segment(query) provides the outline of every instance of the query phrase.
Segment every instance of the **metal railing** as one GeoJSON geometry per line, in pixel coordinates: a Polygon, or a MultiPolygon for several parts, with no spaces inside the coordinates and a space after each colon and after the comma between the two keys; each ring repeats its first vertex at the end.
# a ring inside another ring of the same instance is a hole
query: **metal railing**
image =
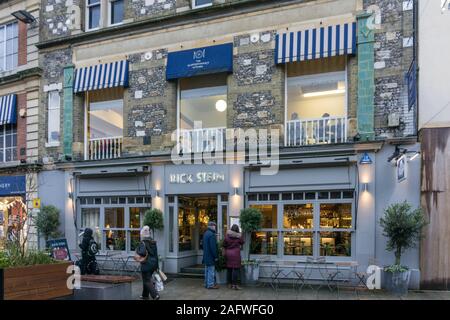
{"type": "Polygon", "coordinates": [[[89,139],[87,151],[85,157],[86,160],[103,160],[119,158],[121,156],[123,140],[123,137],[108,137],[106,138],[101,138],[89,139]]]}
{"type": "Polygon", "coordinates": [[[205,152],[220,151],[224,150],[226,143],[225,144],[226,136],[226,127],[218,127],[216,128],[205,128],[189,130],[182,129],[178,130],[179,148],[178,152],[182,151],[185,153],[198,153],[205,152]]]}
{"type": "Polygon", "coordinates": [[[347,117],[327,117],[323,118],[295,120],[287,121],[286,125],[285,142],[285,146],[300,146],[320,144],[332,144],[343,143],[347,141],[347,117]]]}

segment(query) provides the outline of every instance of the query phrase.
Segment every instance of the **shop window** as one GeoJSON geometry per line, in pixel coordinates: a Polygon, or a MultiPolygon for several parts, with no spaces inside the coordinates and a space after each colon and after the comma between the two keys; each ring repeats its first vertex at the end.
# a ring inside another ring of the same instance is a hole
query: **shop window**
{"type": "Polygon", "coordinates": [[[124,208],[105,208],[105,228],[124,228],[125,226],[124,212],[124,208]]]}
{"type": "Polygon", "coordinates": [[[17,22],[16,22],[0,26],[0,72],[9,71],[15,69],[18,65],[18,26],[17,22]]]}
{"type": "Polygon", "coordinates": [[[223,205],[222,208],[222,231],[221,235],[223,239],[224,238],[228,229],[228,209],[226,205],[223,205]]]}
{"type": "Polygon", "coordinates": [[[320,232],[320,256],[344,256],[348,257],[351,256],[351,232],[320,232]]]}
{"type": "Polygon", "coordinates": [[[100,219],[100,208],[82,208],[81,211],[81,227],[83,230],[87,228],[89,228],[93,230],[93,236],[99,247],[100,250],[101,248],[101,242],[100,219]]]}
{"type": "Polygon", "coordinates": [[[248,194],[248,201],[257,201],[258,194],[248,194]]]}
{"type": "Polygon", "coordinates": [[[352,211],[351,204],[344,204],[320,204],[320,227],[323,228],[344,229],[348,229],[352,228],[352,211]]]}
{"type": "Polygon", "coordinates": [[[129,232],[130,236],[130,251],[135,251],[137,247],[138,247],[141,240],[140,235],[140,231],[131,231],[129,232]]]}
{"type": "Polygon", "coordinates": [[[123,135],[123,88],[115,88],[91,91],[87,93],[88,99],[88,135],[90,140],[95,140],[111,138],[121,138],[123,135]]]}
{"type": "Polygon", "coordinates": [[[192,0],[192,8],[199,8],[204,7],[211,6],[213,1],[211,0],[192,0]]]}
{"type": "Polygon", "coordinates": [[[252,205],[249,207],[254,208],[255,208],[261,211],[263,217],[262,222],[262,229],[276,229],[277,227],[277,205],[273,205],[269,204],[267,205],[252,205]]]}
{"type": "Polygon", "coordinates": [[[314,211],[312,204],[297,204],[295,205],[284,205],[283,227],[286,229],[313,229],[314,211]]]}
{"type": "Polygon", "coordinates": [[[254,232],[251,236],[251,244],[250,250],[251,254],[270,255],[277,255],[278,232],[254,232]]]}
{"type": "Polygon", "coordinates": [[[86,11],[87,29],[89,30],[96,29],[100,27],[101,19],[101,4],[102,0],[86,0],[86,11]]]}
{"type": "Polygon", "coordinates": [[[292,200],[292,193],[282,193],[282,200],[284,201],[288,201],[292,200]]]}
{"type": "Polygon", "coordinates": [[[283,232],[284,251],[284,255],[291,256],[313,256],[313,243],[314,239],[313,232],[283,232]]]}
{"type": "Polygon", "coordinates": [[[59,145],[60,135],[60,94],[58,90],[48,92],[48,145],[59,145]]]}
{"type": "Polygon", "coordinates": [[[304,193],[294,193],[293,196],[294,200],[303,200],[304,198],[304,193]]]}
{"type": "Polygon", "coordinates": [[[125,251],[126,249],[126,242],[125,231],[123,230],[107,230],[103,233],[105,233],[105,241],[107,250],[121,251],[125,251]]]}
{"type": "Polygon", "coordinates": [[[343,194],[343,198],[346,199],[352,199],[354,196],[354,191],[344,191],[343,194]]]}
{"type": "Polygon", "coordinates": [[[179,252],[194,250],[193,241],[194,237],[196,217],[195,216],[195,210],[188,208],[184,208],[180,206],[178,214],[179,236],[179,252]]]}
{"type": "Polygon", "coordinates": [[[196,122],[202,129],[221,128],[225,128],[227,121],[227,74],[213,74],[215,75],[197,76],[192,78],[180,79],[179,83],[180,95],[180,113],[179,118],[180,128],[186,130],[193,130],[196,122]]]}
{"type": "Polygon", "coordinates": [[[17,161],[17,129],[15,124],[6,124],[0,127],[0,161],[4,162],[17,161]]]}
{"type": "Polygon", "coordinates": [[[169,252],[173,253],[174,251],[174,231],[173,233],[174,227],[174,208],[173,206],[169,206],[169,252]]]}
{"type": "Polygon", "coordinates": [[[134,207],[130,208],[129,221],[129,227],[132,229],[138,229],[142,227],[141,222],[142,224],[145,214],[145,213],[148,209],[149,208],[138,207],[132,208],[134,207]]]}
{"type": "Polygon", "coordinates": [[[278,201],[279,199],[279,194],[277,193],[272,193],[274,194],[270,194],[269,197],[270,201],[278,201]]]}
{"type": "Polygon", "coordinates": [[[312,200],[316,199],[316,193],[314,192],[306,192],[305,195],[304,194],[306,200],[312,200]]]}
{"type": "Polygon", "coordinates": [[[110,25],[114,25],[119,24],[123,22],[124,14],[124,0],[109,0],[109,23],[110,25]]]}

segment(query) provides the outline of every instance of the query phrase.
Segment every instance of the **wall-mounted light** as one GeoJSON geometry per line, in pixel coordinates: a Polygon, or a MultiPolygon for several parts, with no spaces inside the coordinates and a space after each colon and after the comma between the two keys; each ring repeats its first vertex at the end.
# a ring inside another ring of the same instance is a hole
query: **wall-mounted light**
{"type": "Polygon", "coordinates": [[[363,165],[367,164],[371,164],[373,163],[372,160],[367,152],[365,152],[360,160],[360,162],[359,163],[363,165]]]}
{"type": "Polygon", "coordinates": [[[160,196],[160,190],[159,189],[155,189],[154,193],[154,197],[155,197],[159,198],[160,196]]]}
{"type": "Polygon", "coordinates": [[[362,187],[363,192],[368,192],[369,190],[369,183],[364,183],[363,182],[362,187]]]}
{"type": "Polygon", "coordinates": [[[33,23],[36,19],[32,14],[25,10],[19,10],[12,13],[10,14],[20,21],[27,24],[33,23]]]}
{"type": "Polygon", "coordinates": [[[238,196],[239,194],[239,188],[237,187],[234,188],[234,193],[233,194],[234,196],[238,196]]]}

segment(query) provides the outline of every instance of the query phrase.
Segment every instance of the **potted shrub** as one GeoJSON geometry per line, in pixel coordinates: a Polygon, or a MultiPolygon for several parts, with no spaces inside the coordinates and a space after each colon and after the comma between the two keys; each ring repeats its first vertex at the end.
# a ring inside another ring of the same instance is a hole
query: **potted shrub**
{"type": "Polygon", "coordinates": [[[0,252],[0,284],[2,284],[0,288],[0,299],[11,300],[39,300],[52,299],[70,295],[74,292],[68,288],[67,283],[68,277],[71,276],[67,273],[68,267],[73,263],[59,261],[52,259],[47,251],[28,250],[24,253],[21,252],[21,248],[12,242],[8,242],[4,251],[0,252]]]}
{"type": "Polygon", "coordinates": [[[152,231],[153,237],[155,240],[155,230],[162,230],[164,226],[163,223],[163,214],[161,210],[155,208],[151,208],[153,209],[150,209],[145,212],[143,225],[145,225],[149,227],[152,231]]]}
{"type": "Polygon", "coordinates": [[[215,265],[216,273],[216,283],[219,284],[226,284],[227,282],[226,257],[225,259],[224,253],[223,240],[220,240],[217,245],[218,259],[215,265]]]}
{"type": "Polygon", "coordinates": [[[258,281],[259,275],[259,262],[255,260],[250,259],[252,244],[251,242],[252,238],[251,236],[253,232],[255,232],[261,229],[262,221],[262,215],[261,211],[255,208],[247,208],[241,210],[240,217],[240,222],[242,231],[246,234],[245,238],[248,249],[248,255],[247,259],[243,260],[244,272],[244,277],[241,278],[246,282],[251,284],[258,281]]]}
{"type": "Polygon", "coordinates": [[[38,232],[44,236],[46,245],[47,247],[47,241],[51,238],[57,238],[61,234],[57,231],[60,225],[59,216],[59,210],[55,207],[51,205],[43,206],[41,210],[34,219],[35,225],[38,232]]]}
{"type": "Polygon", "coordinates": [[[411,205],[405,201],[405,202],[394,204],[385,209],[384,215],[380,220],[380,224],[383,229],[383,235],[388,238],[387,245],[387,251],[394,251],[395,259],[395,263],[389,266],[384,269],[386,278],[386,286],[388,290],[398,294],[406,294],[408,290],[410,277],[410,271],[407,266],[401,266],[401,256],[404,251],[415,246],[422,236],[422,228],[427,224],[424,218],[423,212],[420,208],[412,209],[411,205]]]}

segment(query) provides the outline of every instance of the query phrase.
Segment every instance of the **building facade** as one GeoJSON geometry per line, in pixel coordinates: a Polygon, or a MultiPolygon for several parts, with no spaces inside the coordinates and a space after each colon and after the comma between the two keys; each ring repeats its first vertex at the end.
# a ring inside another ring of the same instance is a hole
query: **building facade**
{"type": "MultiPolygon", "coordinates": [[[[263,228],[252,235],[251,254],[281,260],[303,261],[308,256],[326,256],[330,260],[357,261],[363,270],[371,263],[383,265],[393,263],[393,255],[385,250],[385,241],[378,223],[386,205],[406,200],[418,207],[420,190],[420,159],[411,160],[418,149],[415,108],[409,108],[406,76],[414,57],[414,1],[355,0],[279,1],[194,1],[181,0],[145,1],[141,0],[119,1],[43,0],[42,5],[41,41],[38,45],[43,73],[39,109],[40,120],[39,153],[44,168],[39,174],[39,184],[47,186],[38,193],[44,204],[53,204],[60,208],[65,234],[71,247],[76,248],[80,231],[87,227],[94,228],[102,250],[134,251],[146,208],[155,207],[164,211],[164,230],[157,232],[156,238],[168,272],[179,272],[181,268],[200,263],[202,251],[202,234],[209,220],[217,221],[220,238],[230,224],[238,223],[240,209],[257,206],[263,213],[263,228]],[[252,161],[248,154],[256,146],[271,146],[269,160],[279,159],[275,176],[263,173],[272,162],[252,161]],[[234,145],[246,137],[247,145],[240,149],[234,145]],[[190,160],[192,164],[177,164],[176,157],[190,160]],[[263,130],[269,130],[270,139],[264,142],[263,130]]],[[[413,269],[413,285],[417,286],[420,277],[418,249],[406,252],[403,262],[413,269]]]]}
{"type": "Polygon", "coordinates": [[[38,129],[39,125],[38,112],[41,70],[38,59],[38,50],[35,44],[39,42],[39,25],[40,1],[3,1],[0,5],[0,151],[0,246],[7,237],[27,239],[29,247],[37,247],[37,235],[31,223],[32,207],[32,200],[37,197],[38,188],[37,181],[37,173],[39,169],[38,144],[38,129]],[[24,21],[24,17],[19,14],[24,11],[29,12],[36,19],[32,21],[24,21]]]}
{"type": "Polygon", "coordinates": [[[430,222],[426,229],[421,252],[422,286],[428,288],[449,289],[450,270],[448,265],[450,240],[448,231],[449,225],[449,220],[448,216],[450,196],[449,160],[450,152],[449,138],[450,130],[450,97],[446,84],[446,75],[450,70],[449,65],[443,62],[445,54],[450,48],[450,41],[444,37],[440,42],[437,37],[426,36],[430,34],[438,34],[450,26],[450,9],[448,1],[439,1],[428,7],[421,3],[419,9],[422,13],[419,17],[419,37],[420,43],[418,52],[419,74],[419,135],[422,147],[422,174],[421,201],[430,222]]]}

